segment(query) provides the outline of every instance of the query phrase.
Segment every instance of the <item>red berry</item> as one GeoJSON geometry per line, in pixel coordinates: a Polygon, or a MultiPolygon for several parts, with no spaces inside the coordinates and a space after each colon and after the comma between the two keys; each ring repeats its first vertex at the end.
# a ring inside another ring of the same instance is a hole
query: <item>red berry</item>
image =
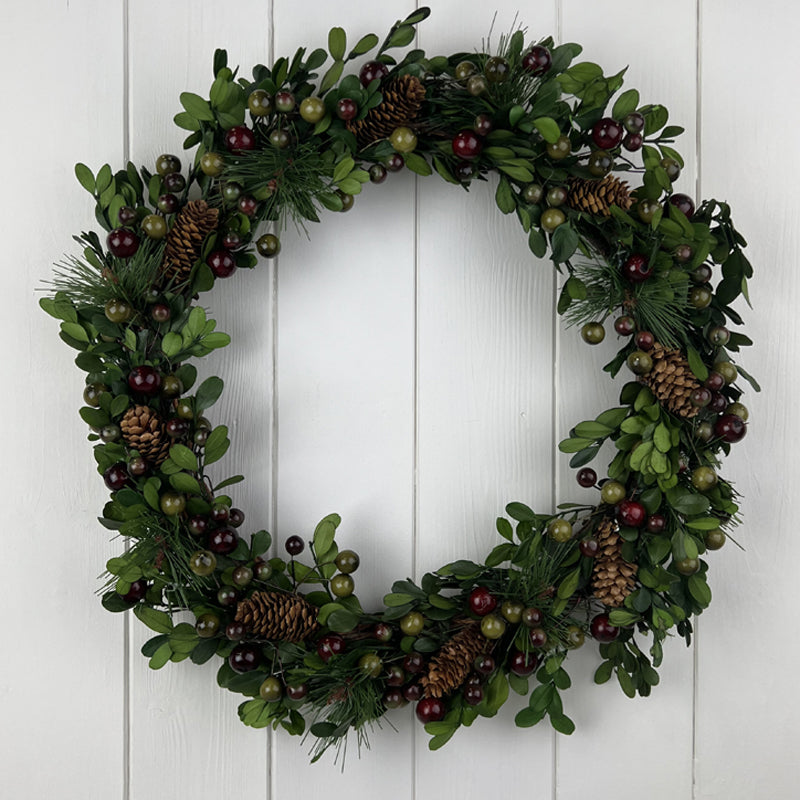
{"type": "Polygon", "coordinates": [[[253,150],[256,144],[254,132],[245,125],[239,125],[231,128],[225,133],[224,142],[227,149],[234,153],[253,150]]]}
{"type": "Polygon", "coordinates": [[[639,331],[636,335],[634,340],[637,348],[644,351],[648,351],[652,350],[655,344],[655,337],[650,331],[639,331]]]}
{"type": "Polygon", "coordinates": [[[746,423],[738,416],[733,414],[723,414],[716,422],[714,426],[715,435],[724,441],[730,443],[735,443],[740,441],[746,435],[747,429],[746,423]]]}
{"type": "Polygon", "coordinates": [[[453,168],[453,176],[459,181],[463,183],[471,180],[474,176],[476,172],[476,167],[468,161],[464,160],[458,162],[453,168]]]}
{"type": "Polygon", "coordinates": [[[398,687],[402,686],[406,680],[406,673],[399,665],[393,664],[388,667],[387,670],[386,684],[389,686],[398,687]]]}
{"type": "Polygon", "coordinates": [[[661,514],[653,514],[647,517],[646,530],[651,533],[660,533],[664,531],[666,527],[666,517],[661,514]]]}
{"type": "Polygon", "coordinates": [[[131,230],[124,228],[118,228],[111,231],[108,235],[106,241],[108,249],[115,257],[122,258],[128,258],[134,255],[137,251],[139,247],[140,241],[137,235],[131,230]]]}
{"type": "Polygon", "coordinates": [[[547,642],[548,638],[546,632],[541,628],[537,627],[529,630],[529,638],[531,646],[536,647],[543,647],[547,642]]]}
{"type": "Polygon", "coordinates": [[[419,701],[416,708],[416,717],[424,724],[436,721],[440,721],[445,716],[445,706],[441,699],[430,697],[419,701]]]}
{"type": "Polygon", "coordinates": [[[608,117],[600,120],[592,127],[592,139],[599,149],[604,150],[610,150],[618,146],[621,142],[625,133],[622,125],[613,119],[608,117]]]}
{"type": "Polygon", "coordinates": [[[191,534],[195,536],[202,536],[207,531],[209,523],[207,517],[198,515],[189,518],[187,522],[187,526],[191,534]]]}
{"type": "Polygon", "coordinates": [[[622,336],[628,336],[632,335],[635,329],[635,322],[632,317],[625,315],[617,318],[614,323],[615,332],[622,336]]]}
{"type": "Polygon", "coordinates": [[[484,697],[484,692],[482,687],[478,685],[468,685],[464,688],[463,693],[464,701],[471,706],[476,706],[480,704],[484,697]]]}
{"type": "Polygon", "coordinates": [[[725,386],[725,378],[719,373],[712,370],[704,383],[704,386],[714,392],[717,392],[725,386]]]}
{"type": "Polygon", "coordinates": [[[473,589],[469,596],[469,606],[471,611],[478,616],[485,616],[492,612],[497,606],[497,599],[484,587],[479,586],[473,589]]]}
{"type": "Polygon", "coordinates": [[[720,414],[727,408],[728,400],[724,395],[719,392],[712,392],[711,400],[707,407],[711,411],[720,414]]]}
{"type": "Polygon", "coordinates": [[[238,673],[245,673],[255,669],[260,665],[261,657],[259,649],[251,645],[237,645],[231,652],[228,658],[228,663],[233,670],[238,673]]]}
{"type": "Polygon", "coordinates": [[[214,275],[218,278],[227,278],[235,272],[236,268],[236,263],[234,259],[227,250],[220,250],[212,252],[207,258],[206,262],[211,269],[214,275]]]}
{"type": "Polygon", "coordinates": [[[235,550],[239,541],[239,537],[236,531],[231,528],[223,527],[212,532],[208,540],[208,549],[217,554],[227,555],[235,550]]]}
{"type": "Polygon", "coordinates": [[[106,469],[103,473],[103,478],[106,485],[111,491],[118,491],[128,484],[130,479],[127,468],[126,462],[119,462],[106,469]]]}
{"type": "Polygon", "coordinates": [[[245,636],[245,628],[242,622],[231,622],[226,626],[225,633],[226,638],[232,641],[239,641],[245,636]]]}
{"type": "Polygon", "coordinates": [[[593,558],[596,556],[599,551],[599,543],[597,539],[591,538],[579,541],[579,549],[582,555],[586,557],[593,558]]]}
{"type": "Polygon", "coordinates": [[[247,216],[253,216],[256,212],[258,203],[251,195],[241,195],[237,202],[237,207],[239,211],[247,216]]]}
{"type": "Polygon", "coordinates": [[[422,687],[416,683],[404,687],[403,694],[404,699],[409,702],[416,702],[422,697],[422,687]]]}
{"type": "Polygon", "coordinates": [[[189,430],[189,421],[177,417],[173,417],[168,420],[165,425],[166,433],[172,438],[177,439],[186,435],[189,430]]]}
{"type": "Polygon", "coordinates": [[[523,68],[535,75],[542,75],[550,69],[552,62],[552,56],[547,47],[536,45],[523,57],[522,64],[523,68]]]}
{"type": "Polygon", "coordinates": [[[129,386],[133,391],[144,395],[151,396],[157,394],[161,387],[162,381],[160,373],[153,367],[143,365],[134,368],[129,374],[127,381],[129,386]]]}
{"type": "Polygon", "coordinates": [[[338,101],[336,112],[339,118],[346,121],[351,120],[358,114],[358,106],[351,98],[343,98],[338,101]]]}
{"type": "Polygon", "coordinates": [[[229,513],[229,517],[228,521],[230,526],[236,528],[240,527],[243,523],[245,519],[245,514],[241,509],[235,508],[230,508],[229,513]]]}
{"type": "Polygon", "coordinates": [[[591,635],[598,641],[603,643],[607,643],[615,640],[619,633],[619,628],[610,624],[609,617],[605,614],[599,614],[592,619],[590,626],[591,635]]]}
{"type": "Polygon", "coordinates": [[[342,653],[345,649],[345,640],[340,636],[336,634],[329,634],[321,638],[317,646],[317,653],[323,661],[328,662],[334,656],[342,653]]]}
{"type": "Polygon", "coordinates": [[[494,658],[488,654],[478,655],[473,664],[473,667],[479,675],[485,677],[494,672],[496,665],[494,658]]]}
{"type": "Polygon", "coordinates": [[[509,661],[509,668],[512,673],[521,677],[526,677],[532,674],[536,669],[538,665],[538,657],[533,653],[524,653],[521,651],[515,651],[512,655],[509,661]]]}
{"type": "Polygon", "coordinates": [[[641,527],[646,522],[647,514],[645,507],[637,501],[625,499],[618,504],[616,508],[617,519],[620,524],[627,527],[641,527]]]}
{"type": "Polygon", "coordinates": [[[222,504],[217,504],[212,507],[210,514],[212,520],[217,523],[224,523],[228,521],[230,514],[229,506],[222,504]]]}
{"type": "Polygon", "coordinates": [[[596,472],[591,468],[586,467],[579,470],[576,477],[578,484],[585,488],[591,487],[596,484],[598,477],[596,472]]]}
{"type": "Polygon", "coordinates": [[[487,135],[490,133],[494,126],[492,118],[487,114],[479,114],[475,119],[473,125],[473,129],[475,133],[482,137],[487,135]]]}
{"type": "Polygon", "coordinates": [[[389,709],[402,707],[406,702],[403,693],[400,689],[393,688],[387,690],[384,694],[382,700],[385,707],[389,709]]]}
{"type": "Polygon", "coordinates": [[[303,552],[305,544],[301,537],[295,535],[288,538],[285,543],[285,548],[288,554],[292,556],[296,556],[303,552]]]}
{"type": "Polygon", "coordinates": [[[289,699],[296,701],[304,699],[308,692],[308,686],[304,683],[298,684],[286,684],[286,694],[289,699]]]}
{"type": "Polygon", "coordinates": [[[135,603],[141,601],[145,596],[149,587],[148,583],[144,580],[137,580],[131,584],[130,589],[122,596],[125,601],[129,603],[135,603]]]}
{"type": "Polygon", "coordinates": [[[415,674],[425,670],[425,662],[423,657],[420,653],[412,652],[405,656],[403,663],[403,670],[410,674],[415,674]]]}
{"type": "Polygon", "coordinates": [[[630,152],[635,152],[641,149],[643,142],[643,136],[639,133],[627,133],[621,142],[624,149],[630,152]]]}
{"type": "Polygon", "coordinates": [[[171,193],[167,193],[159,196],[156,203],[158,210],[165,214],[171,214],[176,212],[180,206],[180,202],[176,195],[171,193]]]}
{"type": "Polygon", "coordinates": [[[644,255],[640,254],[632,254],[624,263],[622,267],[622,272],[623,276],[632,282],[638,283],[646,280],[651,276],[653,269],[644,255]]]}
{"type": "Polygon", "coordinates": [[[381,622],[376,624],[373,632],[376,639],[382,642],[387,642],[391,640],[393,633],[391,626],[383,622],[381,622]]]}
{"type": "Polygon", "coordinates": [[[381,80],[388,75],[388,69],[386,65],[377,61],[369,61],[364,64],[361,69],[359,75],[359,80],[364,87],[368,86],[373,80],[381,80]]]}
{"type": "Polygon", "coordinates": [[[402,156],[398,153],[394,153],[386,158],[385,163],[386,169],[391,172],[398,172],[405,166],[405,162],[402,156]]]}
{"type": "Polygon", "coordinates": [[[242,244],[242,239],[240,235],[233,231],[227,231],[223,237],[222,242],[222,246],[227,250],[232,251],[238,249],[242,244]]]}
{"type": "Polygon", "coordinates": [[[673,193],[668,200],[669,204],[677,208],[689,219],[691,219],[695,210],[694,202],[688,195],[680,193],[673,193]]]}
{"type": "Polygon", "coordinates": [[[452,149],[454,154],[460,158],[468,161],[477,158],[480,154],[483,148],[483,143],[481,138],[472,130],[465,129],[459,132],[452,141],[452,149]]]}

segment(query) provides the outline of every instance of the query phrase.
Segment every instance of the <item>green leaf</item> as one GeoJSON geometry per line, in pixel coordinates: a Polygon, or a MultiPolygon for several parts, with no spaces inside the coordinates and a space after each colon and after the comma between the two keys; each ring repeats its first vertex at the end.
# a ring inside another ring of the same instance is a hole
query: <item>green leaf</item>
{"type": "Polygon", "coordinates": [[[208,378],[198,387],[195,398],[195,411],[199,413],[213,406],[220,396],[224,386],[224,382],[218,377],[212,376],[208,378]]]}
{"type": "Polygon", "coordinates": [[[567,575],[560,584],[557,591],[557,597],[561,599],[566,599],[572,596],[577,589],[580,577],[580,568],[577,568],[567,575]]]}
{"type": "Polygon", "coordinates": [[[149,660],[149,667],[154,670],[159,669],[169,662],[173,653],[168,641],[162,644],[155,652],[149,660]]]}
{"type": "Polygon", "coordinates": [[[254,557],[261,555],[267,551],[270,547],[272,542],[272,536],[265,530],[260,530],[252,535],[250,547],[251,555],[254,557]]]}
{"type": "Polygon", "coordinates": [[[547,252],[547,242],[545,237],[539,229],[532,228],[529,234],[528,240],[528,244],[531,251],[537,258],[543,258],[547,252]]]}
{"type": "Polygon", "coordinates": [[[497,205],[501,212],[505,214],[511,213],[516,209],[516,204],[513,191],[507,178],[501,176],[496,190],[495,197],[497,205]]]}
{"type": "Polygon", "coordinates": [[[173,625],[169,615],[164,612],[145,605],[139,605],[134,607],[134,613],[140,621],[141,621],[151,629],[157,633],[169,633],[173,630],[173,625]]]}
{"type": "Polygon", "coordinates": [[[82,343],[89,343],[90,340],[87,332],[81,324],[77,322],[62,322],[60,329],[70,337],[82,343]]]}
{"type": "Polygon", "coordinates": [[[636,110],[639,103],[639,92],[635,89],[631,89],[622,93],[615,102],[612,111],[612,117],[618,120],[622,119],[628,114],[636,110]]]}
{"type": "Polygon", "coordinates": [[[579,243],[579,236],[569,223],[565,223],[556,228],[551,237],[551,246],[552,248],[551,257],[554,263],[562,263],[568,260],[577,250],[579,243]]]}
{"type": "Polygon", "coordinates": [[[230,445],[230,441],[228,438],[228,427],[221,425],[214,428],[209,435],[204,448],[204,463],[207,465],[219,461],[226,453],[230,445]]]}
{"type": "Polygon", "coordinates": [[[384,596],[383,601],[386,606],[391,608],[396,607],[403,606],[414,601],[415,597],[412,595],[404,593],[389,593],[384,596]]]}
{"type": "Polygon", "coordinates": [[[379,38],[376,34],[369,33],[362,37],[353,48],[349,54],[348,59],[363,55],[371,50],[379,44],[379,38]]]}
{"type": "Polygon", "coordinates": [[[669,429],[663,423],[659,423],[656,427],[653,436],[653,441],[657,449],[662,453],[668,453],[671,448],[671,437],[669,429]]]}
{"type": "Polygon", "coordinates": [[[192,115],[185,111],[176,114],[173,118],[173,120],[177,127],[193,132],[201,131],[201,126],[198,120],[192,115]]]}
{"type": "Polygon", "coordinates": [[[538,117],[532,121],[533,125],[548,143],[555,143],[561,135],[561,132],[558,123],[550,117],[538,117]]]}
{"type": "Polygon", "coordinates": [[[335,61],[332,65],[326,72],[319,86],[319,91],[322,93],[326,91],[336,84],[343,72],[345,61],[335,61]]]}
{"type": "Polygon", "coordinates": [[[596,421],[586,421],[578,423],[575,427],[575,432],[578,437],[589,439],[597,439],[606,437],[613,433],[613,429],[596,421]]]}
{"type": "Polygon", "coordinates": [[[690,576],[688,580],[688,587],[691,595],[702,607],[706,607],[710,604],[712,597],[711,590],[706,581],[705,577],[699,573],[690,576]]]}
{"type": "Polygon", "coordinates": [[[344,58],[346,47],[346,32],[340,27],[333,27],[330,31],[328,37],[328,48],[331,55],[335,60],[340,60],[344,58]]]}
{"type": "Polygon", "coordinates": [[[491,712],[495,712],[504,704],[508,697],[509,693],[509,687],[507,679],[502,670],[497,670],[487,685],[485,697],[484,701],[491,712]]]}
{"type": "Polygon", "coordinates": [[[336,528],[340,521],[339,515],[332,515],[334,518],[328,517],[324,518],[316,527],[313,537],[313,544],[315,552],[318,557],[323,555],[329,551],[334,542],[336,528]]]}
{"type": "Polygon", "coordinates": [[[413,172],[422,176],[428,176],[432,174],[432,169],[424,157],[416,153],[411,152],[404,154],[405,166],[413,172]]]}
{"type": "Polygon", "coordinates": [[[575,729],[575,724],[570,718],[563,714],[551,715],[550,720],[552,727],[557,731],[563,734],[568,735],[572,734],[575,729]]]}
{"type": "Polygon", "coordinates": [[[236,475],[228,478],[222,481],[214,486],[214,490],[215,492],[223,488],[240,483],[245,480],[243,475],[236,475]]]}
{"type": "Polygon", "coordinates": [[[524,728],[532,727],[541,721],[545,715],[545,710],[534,710],[530,708],[525,708],[518,712],[515,717],[515,724],[517,727],[524,728]]]}
{"type": "Polygon", "coordinates": [[[576,453],[586,448],[594,443],[594,439],[578,438],[570,438],[560,441],[558,447],[561,453],[576,453]]]}
{"type": "Polygon", "coordinates": [[[81,163],[77,163],[75,166],[75,174],[77,179],[83,188],[91,194],[94,194],[96,186],[94,177],[90,169],[85,165],[81,163]]]}
{"type": "Polygon", "coordinates": [[[686,491],[686,492],[678,494],[670,492],[667,496],[668,501],[674,510],[681,514],[691,516],[695,516],[703,514],[709,509],[710,503],[709,499],[703,495],[686,491]]]}
{"type": "Polygon", "coordinates": [[[392,35],[388,44],[388,48],[404,47],[412,42],[416,34],[414,27],[410,25],[401,25],[392,35]]]}
{"type": "Polygon", "coordinates": [[[198,95],[190,92],[184,92],[180,94],[180,101],[185,110],[193,117],[198,120],[213,122],[215,118],[209,102],[198,95]]]}
{"type": "Polygon", "coordinates": [[[179,472],[169,476],[169,480],[172,487],[178,491],[192,494],[203,495],[203,490],[196,478],[184,472],[179,472]]]}
{"type": "Polygon", "coordinates": [[[613,662],[609,661],[605,661],[596,669],[594,676],[594,682],[597,684],[602,684],[607,682],[611,677],[613,670],[613,662]]]}
{"type": "Polygon", "coordinates": [[[169,457],[182,469],[196,472],[199,467],[197,458],[193,451],[187,446],[178,443],[173,445],[169,451],[169,457]]]}
{"type": "Polygon", "coordinates": [[[708,378],[709,372],[700,355],[693,347],[689,346],[687,349],[687,359],[692,372],[700,381],[704,381],[708,378]]]}
{"type": "Polygon", "coordinates": [[[177,333],[170,331],[163,336],[161,347],[162,351],[167,358],[173,358],[183,349],[182,337],[177,333]]]}

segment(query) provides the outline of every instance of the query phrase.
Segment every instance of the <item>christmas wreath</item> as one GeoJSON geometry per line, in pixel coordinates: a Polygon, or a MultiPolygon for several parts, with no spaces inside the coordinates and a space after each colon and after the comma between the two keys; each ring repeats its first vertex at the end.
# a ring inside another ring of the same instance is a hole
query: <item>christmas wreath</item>
{"type": "Polygon", "coordinates": [[[189,132],[184,148],[195,151],[186,176],[176,156],[159,156],[154,173],[130,163],[123,169],[75,167],[78,180],[96,201],[96,218],[108,235],[85,232],[75,237],[83,251],[60,262],[41,307],[61,322],[61,338],[78,352],[75,362],[87,375],[81,416],[90,428],[98,469],[111,493],[99,522],[124,538],[125,551],[108,562],[101,603],[112,612],[130,610],[156,634],[141,647],[152,668],[188,659],[199,665],[218,657],[218,685],[246,696],[238,711],[243,723],[314,736],[314,758],[354,730],[359,740],[390,710],[412,701],[435,750],[480,716],[494,716],[512,691],[527,698],[515,724],[528,728],[547,716],[556,731],[573,731],[559,694],[571,685],[564,659],[588,637],[600,644],[599,684],[615,676],[626,695],[648,695],[657,682],[663,641],[673,630],[690,642],[693,617],[710,604],[706,555],[724,545],[737,518],[737,492],[717,471],[720,457],[746,434],[747,409],[740,402],[740,377],[759,388],[732,356],[751,341],[726,326],[743,322],[732,306],[753,273],[725,202],[699,202],[672,189],[684,163],[672,143],[681,132],[662,105],[642,104],[636,89],[622,90],[623,72],[607,77],[596,63],[572,63],[582,48],[545,39],[527,46],[521,29],[500,38],[497,50],[429,57],[417,49],[395,59],[389,52],[409,45],[429,11],[423,8],[395,24],[384,41],[369,33],[349,49],[343,29],[330,30],[327,49],[305,50],[239,78],[217,50],[209,99],[183,92],[176,124],[189,132]],[[280,225],[319,220],[318,211],[347,212],[361,192],[401,169],[439,177],[459,187],[492,178],[500,212],[516,216],[536,258],[548,256],[564,278],[557,309],[590,345],[603,340],[609,319],[622,345],[605,372],[631,371],[618,405],[576,425],[560,444],[583,487],[596,489],[594,503],[562,504],[555,513],[539,513],[515,501],[497,521],[498,543],[481,564],[459,559],[415,580],[397,580],[376,612],[363,610],[354,591],[359,555],[336,544],[337,514],[323,518],[308,541],[292,535],[276,550],[266,530],[243,536],[244,514],[222,490],[243,478],[211,479],[210,469],[229,449],[228,429],[205,416],[224,388],[218,376],[198,384],[192,360],[230,343],[197,300],[216,283],[258,262],[278,255],[280,225]],[[613,456],[602,478],[588,465],[608,442],[613,456]],[[342,77],[350,62],[373,53],[356,73],[342,77]]]}

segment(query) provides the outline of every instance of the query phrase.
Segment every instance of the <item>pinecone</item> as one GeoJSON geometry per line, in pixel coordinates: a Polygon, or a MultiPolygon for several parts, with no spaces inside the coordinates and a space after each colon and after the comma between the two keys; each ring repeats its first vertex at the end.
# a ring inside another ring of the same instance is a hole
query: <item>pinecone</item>
{"type": "Polygon", "coordinates": [[[383,101],[377,106],[369,110],[365,118],[347,122],[347,128],[356,136],[359,150],[378,140],[386,138],[398,127],[410,125],[417,118],[426,95],[425,89],[418,77],[411,75],[402,75],[391,78],[381,90],[383,101]]]}
{"type": "Polygon", "coordinates": [[[276,641],[301,642],[314,633],[318,627],[317,618],[318,609],[309,603],[301,595],[274,591],[256,591],[250,598],[239,603],[236,610],[235,621],[243,623],[247,632],[268,640],[276,641]]]}
{"type": "Polygon", "coordinates": [[[576,210],[588,212],[592,214],[606,217],[610,216],[610,206],[614,205],[624,210],[628,210],[632,204],[628,184],[611,175],[607,175],[600,180],[578,179],[571,180],[569,186],[568,205],[576,210]]]}
{"type": "Polygon", "coordinates": [[[208,206],[204,200],[195,200],[189,202],[178,214],[172,227],[167,235],[164,256],[161,268],[161,276],[164,283],[180,284],[187,280],[195,264],[200,257],[203,243],[208,234],[215,230],[218,224],[219,210],[208,206]]]}
{"type": "Polygon", "coordinates": [[[670,411],[686,419],[694,418],[699,412],[699,408],[691,403],[691,393],[702,386],[691,371],[687,359],[679,350],[665,348],[657,342],[649,353],[654,363],[652,370],[639,379],[649,387],[660,403],[670,411]]]}
{"type": "Polygon", "coordinates": [[[612,519],[606,517],[598,526],[595,532],[600,548],[594,562],[592,584],[594,596],[607,607],[615,608],[621,606],[624,600],[634,589],[637,565],[626,562],[622,557],[622,541],[618,533],[618,527],[612,519]]]}
{"type": "Polygon", "coordinates": [[[481,634],[479,622],[471,622],[448,641],[430,663],[427,674],[422,676],[423,696],[440,698],[461,686],[472,671],[475,658],[489,645],[488,640],[481,634]]]}
{"type": "Polygon", "coordinates": [[[136,405],[126,411],[121,421],[120,426],[124,440],[129,448],[137,450],[142,458],[153,466],[158,467],[166,460],[172,442],[166,431],[164,422],[156,411],[145,405],[136,405]]]}

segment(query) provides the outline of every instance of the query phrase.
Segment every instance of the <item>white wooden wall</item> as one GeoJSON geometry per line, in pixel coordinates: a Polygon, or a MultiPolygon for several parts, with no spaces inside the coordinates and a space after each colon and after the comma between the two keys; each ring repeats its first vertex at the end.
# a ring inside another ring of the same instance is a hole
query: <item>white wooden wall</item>
{"type": "MultiPolygon", "coordinates": [[[[660,686],[649,700],[627,700],[615,685],[592,686],[597,651],[590,645],[569,659],[574,682],[566,706],[579,728],[572,738],[512,727],[513,710],[461,732],[444,750],[432,755],[409,710],[397,713],[359,761],[351,750],[345,774],[326,760],[312,767],[299,740],[241,727],[235,712],[239,697],[216,689],[213,666],[172,665],[153,674],[137,651],[145,636],[139,626],[103,611],[93,593],[106,560],[120,548],[94,520],[106,497],[78,416],[82,379],[52,320],[36,309],[37,292],[53,261],[71,249],[71,234],[93,224],[90,199],[73,179],[72,163],[152,162],[161,151],[179,152],[182,138],[171,122],[180,90],[208,91],[213,49],[222,45],[242,67],[325,42],[329,26],[340,24],[353,36],[385,29],[416,6],[412,0],[383,4],[366,0],[236,0],[4,0],[0,29],[2,209],[2,484],[3,643],[0,664],[0,784],[2,797],[112,800],[317,797],[416,800],[522,796],[545,799],[741,800],[796,797],[796,750],[800,742],[799,661],[795,571],[800,561],[798,533],[797,361],[800,235],[796,198],[800,172],[800,107],[795,103],[800,12],[785,0],[550,0],[430,1],[434,14],[422,27],[418,44],[432,53],[477,48],[497,9],[496,33],[511,28],[516,11],[532,38],[549,34],[585,45],[584,56],[612,72],[629,63],[628,80],[646,101],[663,102],[687,129],[681,149],[689,157],[680,190],[731,201],[757,271],[747,329],[758,344],[745,357],[766,390],[749,398],[751,431],[724,468],[744,495],[743,553],[731,545],[711,557],[715,601],[700,621],[693,649],[671,641],[660,686]]],[[[515,223],[495,210],[491,186],[476,186],[468,195],[439,181],[400,174],[367,189],[350,214],[324,219],[307,240],[287,234],[279,260],[221,284],[210,301],[221,328],[233,334],[235,344],[205,367],[224,376],[228,390],[213,419],[231,424],[235,446],[224,464],[249,478],[235,494],[251,525],[308,535],[321,515],[342,513],[341,539],[363,556],[356,583],[363,601],[377,601],[394,578],[419,574],[457,556],[481,557],[493,543],[494,518],[511,499],[544,508],[582,494],[553,445],[577,421],[604,408],[617,391],[597,373],[614,342],[590,351],[554,321],[555,278],[549,264],[533,260],[515,223]]]]}

